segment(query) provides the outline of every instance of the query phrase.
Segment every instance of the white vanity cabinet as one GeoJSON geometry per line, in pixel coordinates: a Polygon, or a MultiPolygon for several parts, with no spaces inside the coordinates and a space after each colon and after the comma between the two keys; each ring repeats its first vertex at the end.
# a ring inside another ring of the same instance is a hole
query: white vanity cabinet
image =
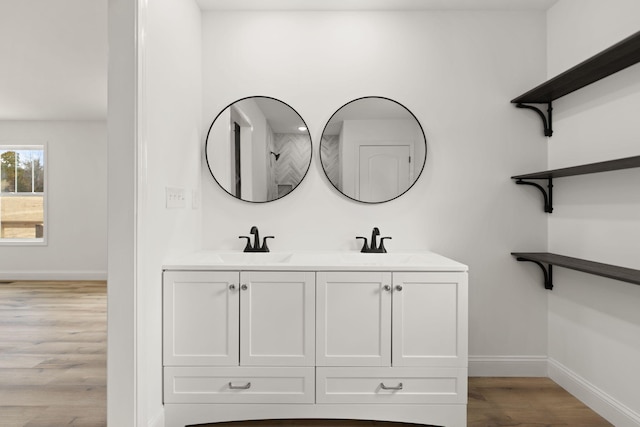
{"type": "Polygon", "coordinates": [[[427,272],[317,272],[317,366],[434,366],[467,367],[467,297],[466,274],[427,272]]]}
{"type": "Polygon", "coordinates": [[[416,272],[318,272],[317,277],[317,340],[316,401],[320,403],[465,403],[467,396],[467,284],[466,273],[416,272]]]}
{"type": "Polygon", "coordinates": [[[314,389],[315,274],[306,272],[165,271],[164,276],[164,313],[163,317],[164,337],[164,401],[172,403],[236,403],[313,402],[314,389]]]}
{"type": "Polygon", "coordinates": [[[249,254],[245,265],[235,261],[241,256],[205,254],[194,260],[166,265],[163,278],[163,343],[165,426],[170,427],[250,419],[306,418],[363,419],[458,427],[466,426],[467,378],[467,267],[433,253],[403,254],[328,254],[311,254],[287,256],[270,255],[263,264],[256,264],[255,254],[249,254]]]}
{"type": "Polygon", "coordinates": [[[303,366],[314,367],[315,361],[315,274],[311,272],[263,272],[250,271],[240,273],[240,366],[303,366]]]}
{"type": "Polygon", "coordinates": [[[369,366],[391,366],[391,272],[318,272],[316,293],[317,317],[316,345],[317,351],[316,360],[317,366],[341,366],[346,367],[369,366]]]}
{"type": "Polygon", "coordinates": [[[420,273],[410,272],[393,272],[392,297],[392,366],[418,366],[467,368],[468,363],[468,296],[467,273],[424,272],[420,273]]]}
{"type": "Polygon", "coordinates": [[[166,271],[163,278],[163,365],[168,366],[237,366],[239,359],[239,273],[223,271],[214,272],[198,271],[185,272],[181,271],[166,271]]]}

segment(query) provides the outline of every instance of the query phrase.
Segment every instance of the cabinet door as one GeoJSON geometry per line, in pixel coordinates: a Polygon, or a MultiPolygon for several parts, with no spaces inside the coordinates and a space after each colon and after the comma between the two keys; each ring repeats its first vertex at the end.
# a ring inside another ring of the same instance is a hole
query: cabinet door
{"type": "Polygon", "coordinates": [[[238,366],[239,328],[238,320],[239,312],[238,272],[196,272],[172,271],[164,273],[163,297],[164,313],[163,319],[164,333],[163,353],[165,366],[190,365],[215,365],[238,366]]]}
{"type": "Polygon", "coordinates": [[[317,277],[317,335],[316,340],[318,366],[390,366],[391,358],[391,272],[318,272],[317,277]]]}
{"type": "Polygon", "coordinates": [[[440,366],[467,367],[467,341],[468,319],[467,315],[468,295],[466,273],[415,273],[393,273],[393,347],[392,362],[393,366],[440,366]]]}
{"type": "Polygon", "coordinates": [[[241,326],[240,363],[244,366],[314,366],[315,296],[315,274],[311,272],[241,272],[241,307],[240,322],[241,326]]]}

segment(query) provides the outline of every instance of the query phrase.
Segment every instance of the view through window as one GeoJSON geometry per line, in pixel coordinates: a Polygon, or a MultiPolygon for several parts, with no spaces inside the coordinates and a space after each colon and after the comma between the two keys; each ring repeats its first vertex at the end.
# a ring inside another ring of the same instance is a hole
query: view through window
{"type": "Polygon", "coordinates": [[[18,146],[0,145],[0,242],[44,242],[44,233],[45,205],[44,201],[45,191],[45,158],[43,145],[26,145],[18,146]]]}

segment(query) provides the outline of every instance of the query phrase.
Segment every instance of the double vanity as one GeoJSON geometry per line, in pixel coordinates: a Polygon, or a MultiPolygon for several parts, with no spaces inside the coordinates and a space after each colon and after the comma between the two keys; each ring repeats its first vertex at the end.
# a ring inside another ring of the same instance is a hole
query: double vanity
{"type": "MultiPolygon", "coordinates": [[[[165,425],[171,427],[240,420],[275,419],[352,419],[394,421],[453,427],[466,427],[468,336],[467,266],[430,252],[386,253],[384,236],[375,227],[370,239],[358,236],[363,241],[362,252],[315,252],[269,253],[266,235],[261,241],[257,227],[252,227],[243,252],[203,252],[165,263],[163,275],[163,366],[165,425]]],[[[330,184],[345,197],[360,203],[375,204],[395,200],[410,189],[421,174],[426,161],[427,150],[425,134],[415,115],[398,102],[382,97],[364,97],[346,103],[333,114],[325,126],[319,146],[320,162],[330,184]]],[[[274,98],[257,96],[237,100],[221,111],[212,122],[206,137],[205,158],[212,177],[229,196],[254,204],[274,201],[295,190],[310,168],[313,146],[305,121],[292,107],[274,98]]]]}
{"type": "Polygon", "coordinates": [[[467,266],[430,252],[395,253],[315,252],[278,253],[202,252],[165,263],[163,278],[163,350],[165,423],[169,427],[237,420],[300,418],[362,419],[392,421],[456,427],[466,426],[468,308],[467,266]]]}

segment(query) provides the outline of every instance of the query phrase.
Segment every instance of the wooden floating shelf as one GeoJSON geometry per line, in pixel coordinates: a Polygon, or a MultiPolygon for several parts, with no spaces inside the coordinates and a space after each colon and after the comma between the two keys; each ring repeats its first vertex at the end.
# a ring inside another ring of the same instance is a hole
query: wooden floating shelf
{"type": "Polygon", "coordinates": [[[512,179],[544,179],[564,177],[603,172],[640,167],[640,155],[631,157],[589,164],[539,172],[513,176],[512,179]]]}
{"type": "Polygon", "coordinates": [[[640,62],[640,30],[625,39],[551,79],[530,90],[511,101],[513,103],[548,103],[572,92],[582,88],[639,62],[640,62]]]}
{"type": "Polygon", "coordinates": [[[640,30],[625,39],[564,72],[550,79],[516,98],[511,101],[516,107],[533,110],[540,116],[543,124],[544,136],[551,137],[553,133],[552,118],[552,101],[591,84],[635,64],[640,62],[640,30]],[[547,104],[546,115],[540,108],[529,104],[547,104]]]}
{"type": "Polygon", "coordinates": [[[565,168],[513,176],[511,178],[516,180],[516,184],[532,186],[536,188],[541,192],[544,199],[544,211],[548,213],[553,212],[553,178],[565,177],[579,175],[640,167],[640,155],[631,157],[601,162],[565,168]],[[527,180],[538,180],[543,179],[548,180],[546,189],[539,184],[526,181],[527,180]]]}
{"type": "Polygon", "coordinates": [[[545,289],[552,289],[552,265],[558,266],[612,279],[640,285],[640,270],[633,269],[581,259],[551,253],[541,252],[528,253],[516,252],[512,252],[512,255],[516,257],[518,261],[529,261],[538,264],[543,270],[545,277],[545,289]],[[544,268],[543,263],[548,265],[547,269],[544,268]]]}

